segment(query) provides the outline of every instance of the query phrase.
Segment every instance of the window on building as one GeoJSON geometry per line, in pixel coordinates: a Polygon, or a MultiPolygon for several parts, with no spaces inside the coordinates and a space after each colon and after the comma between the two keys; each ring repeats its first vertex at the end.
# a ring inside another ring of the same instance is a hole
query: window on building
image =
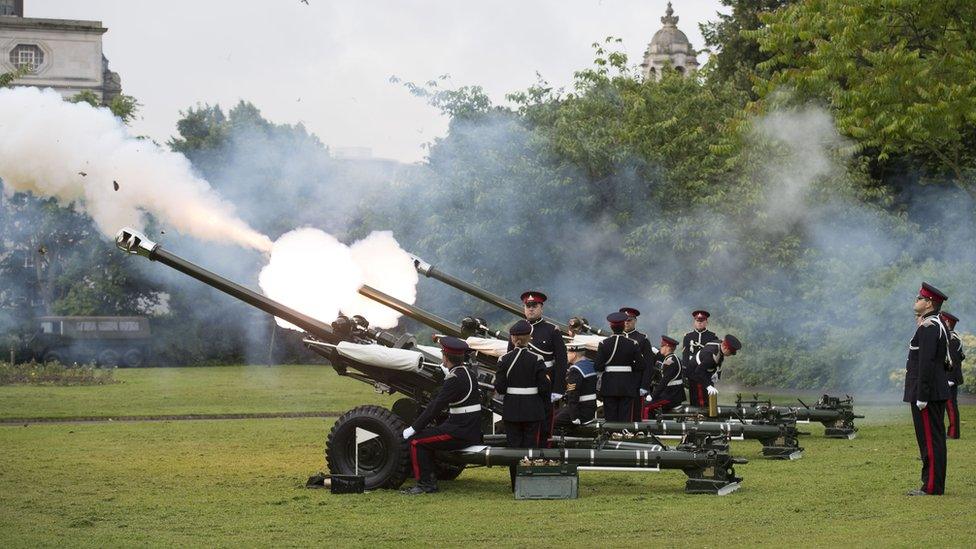
{"type": "Polygon", "coordinates": [[[44,62],[44,53],[37,45],[19,44],[10,52],[10,63],[19,68],[26,68],[26,70],[33,72],[44,62]]]}
{"type": "Polygon", "coordinates": [[[42,332],[46,334],[50,334],[54,332],[53,322],[42,322],[41,324],[41,328],[42,332]]]}
{"type": "Polygon", "coordinates": [[[16,5],[15,0],[0,0],[0,15],[6,15],[10,16],[17,15],[16,5]]]}

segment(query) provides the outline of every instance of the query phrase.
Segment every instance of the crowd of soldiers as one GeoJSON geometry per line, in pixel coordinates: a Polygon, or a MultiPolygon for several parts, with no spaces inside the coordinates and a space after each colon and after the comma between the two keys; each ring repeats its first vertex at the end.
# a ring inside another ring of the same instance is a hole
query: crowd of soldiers
{"type": "MultiPolygon", "coordinates": [[[[612,333],[598,343],[593,360],[587,356],[587,343],[569,333],[567,339],[557,327],[542,317],[546,294],[530,290],[521,295],[525,318],[514,323],[509,329],[508,352],[498,359],[493,387],[503,401],[502,419],[508,448],[535,448],[548,446],[554,429],[585,423],[596,418],[598,397],[602,401],[605,421],[633,421],[671,410],[686,401],[685,387],[692,405],[707,406],[707,395],[716,396],[723,361],[743,347],[735,336],[720,338],[707,329],[709,314],[706,310],[693,311],[694,329],[684,336],[680,358],[677,340],[664,334],[658,347],[635,328],[640,311],[628,306],[606,316],[612,333]]],[[[446,380],[439,394],[402,436],[409,441],[416,485],[405,492],[411,494],[429,493],[437,490],[433,452],[461,448],[480,442],[480,390],[476,380],[464,365],[469,348],[465,341],[451,337],[440,337],[446,380]],[[448,418],[437,427],[425,428],[433,417],[447,408],[448,418]]],[[[511,480],[514,488],[515,466],[511,467],[511,480]]]]}

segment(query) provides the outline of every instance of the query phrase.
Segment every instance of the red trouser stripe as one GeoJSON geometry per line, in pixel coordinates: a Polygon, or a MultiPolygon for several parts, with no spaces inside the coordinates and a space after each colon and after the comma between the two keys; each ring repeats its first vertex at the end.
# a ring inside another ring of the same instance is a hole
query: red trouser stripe
{"type": "Polygon", "coordinates": [[[440,442],[452,439],[451,435],[445,434],[441,434],[419,439],[414,439],[410,441],[411,460],[415,479],[419,481],[420,479],[420,473],[419,464],[417,458],[417,445],[432,442],[440,442]]]}
{"type": "Polygon", "coordinates": [[[697,384],[698,400],[698,404],[701,408],[707,406],[706,400],[705,400],[703,387],[701,384],[697,384]]]}
{"type": "Polygon", "coordinates": [[[659,401],[655,401],[651,403],[644,406],[642,412],[642,419],[646,420],[650,418],[650,412],[657,409],[666,407],[670,405],[670,400],[661,400],[659,401]]]}
{"type": "Polygon", "coordinates": [[[947,402],[947,407],[949,419],[949,425],[948,436],[953,437],[958,436],[957,414],[954,401],[950,398],[947,402]]]}
{"type": "Polygon", "coordinates": [[[929,412],[928,407],[921,409],[921,415],[924,427],[924,435],[927,449],[928,471],[929,472],[926,492],[930,494],[934,493],[935,467],[935,460],[932,437],[931,426],[929,420],[929,412]]]}

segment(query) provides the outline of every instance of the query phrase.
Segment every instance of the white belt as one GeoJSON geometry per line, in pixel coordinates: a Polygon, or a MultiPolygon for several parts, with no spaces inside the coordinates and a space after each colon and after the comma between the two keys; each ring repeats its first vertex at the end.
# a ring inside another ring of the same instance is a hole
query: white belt
{"type": "Polygon", "coordinates": [[[586,395],[582,395],[578,398],[580,402],[594,401],[598,398],[596,394],[588,394],[586,395]]]}
{"type": "Polygon", "coordinates": [[[605,366],[605,372],[610,373],[632,373],[632,366],[605,366]]]}
{"type": "Polygon", "coordinates": [[[463,414],[468,413],[477,412],[481,411],[481,404],[475,404],[470,406],[458,407],[452,407],[448,410],[450,414],[463,414]]]}
{"type": "Polygon", "coordinates": [[[683,385],[683,380],[681,379],[675,379],[667,383],[667,386],[672,386],[683,385]]]}
{"type": "Polygon", "coordinates": [[[522,387],[510,387],[506,389],[506,394],[517,395],[538,395],[538,387],[528,387],[530,388],[522,387]]]}
{"type": "Polygon", "coordinates": [[[544,363],[547,369],[548,368],[552,368],[554,365],[554,360],[548,360],[550,361],[545,361],[544,363]]]}

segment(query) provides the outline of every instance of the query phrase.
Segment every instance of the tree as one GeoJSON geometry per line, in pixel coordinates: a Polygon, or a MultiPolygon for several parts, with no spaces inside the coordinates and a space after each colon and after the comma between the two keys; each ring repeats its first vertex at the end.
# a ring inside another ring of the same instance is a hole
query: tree
{"type": "Polygon", "coordinates": [[[134,97],[122,94],[115,97],[106,105],[103,105],[96,94],[89,90],[85,90],[71,97],[69,101],[74,103],[83,102],[88,104],[94,107],[107,106],[111,112],[125,124],[130,123],[134,118],[140,105],[134,97]]]}

